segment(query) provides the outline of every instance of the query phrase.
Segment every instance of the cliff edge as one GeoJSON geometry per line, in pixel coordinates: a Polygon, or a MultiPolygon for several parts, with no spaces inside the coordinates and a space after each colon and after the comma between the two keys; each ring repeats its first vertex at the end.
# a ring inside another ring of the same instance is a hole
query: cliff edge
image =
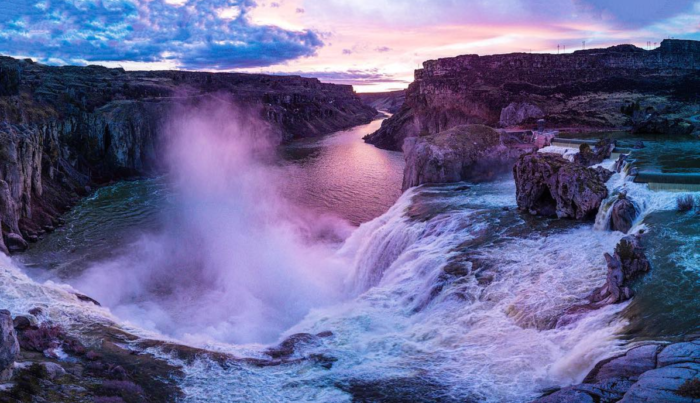
{"type": "Polygon", "coordinates": [[[384,122],[379,130],[366,138],[367,142],[385,149],[400,150],[405,138],[433,134],[464,124],[482,124],[495,127],[505,127],[534,124],[538,118],[546,118],[548,123],[558,127],[617,128],[632,125],[632,105],[669,115],[684,116],[688,101],[696,101],[698,96],[694,88],[700,88],[700,41],[678,40],[664,40],[659,48],[649,51],[630,45],[619,45],[604,49],[594,49],[564,54],[541,54],[519,53],[488,56],[468,55],[423,62],[423,68],[415,71],[415,79],[406,92],[405,102],[398,112],[384,122]]]}

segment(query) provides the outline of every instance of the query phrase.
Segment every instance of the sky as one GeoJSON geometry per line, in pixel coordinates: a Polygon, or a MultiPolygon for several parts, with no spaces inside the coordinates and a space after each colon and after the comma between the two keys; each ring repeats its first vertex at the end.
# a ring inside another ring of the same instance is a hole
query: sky
{"type": "Polygon", "coordinates": [[[602,47],[623,43],[646,47],[648,42],[656,46],[665,38],[700,39],[700,0],[294,0],[0,0],[0,54],[34,59],[47,64],[98,64],[129,69],[173,69],[290,74],[318,77],[321,81],[354,85],[357,92],[376,92],[405,88],[413,79],[413,73],[425,60],[468,54],[482,55],[515,52],[570,52],[583,48],[602,47]]]}

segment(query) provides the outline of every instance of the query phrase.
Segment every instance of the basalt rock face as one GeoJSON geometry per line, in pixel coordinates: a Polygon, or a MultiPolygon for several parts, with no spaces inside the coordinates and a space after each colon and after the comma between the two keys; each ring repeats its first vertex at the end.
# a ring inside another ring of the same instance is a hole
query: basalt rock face
{"type": "Polygon", "coordinates": [[[679,342],[666,345],[655,343],[634,347],[624,354],[601,361],[594,367],[581,384],[570,386],[534,401],[538,403],[597,402],[619,402],[623,403],[656,402],[696,403],[700,397],[699,379],[700,375],[700,339],[691,339],[684,342],[679,342]]]}
{"type": "Polygon", "coordinates": [[[11,249],[8,240],[20,251],[23,244],[16,237],[31,241],[60,224],[56,218],[89,189],[90,185],[137,175],[146,175],[158,171],[162,136],[161,128],[174,107],[183,104],[195,104],[215,100],[234,104],[237,108],[259,114],[279,140],[321,135],[371,121],[377,111],[361,102],[351,87],[321,83],[316,79],[231,73],[208,73],[169,71],[151,72],[132,72],[95,66],[81,67],[53,67],[0,56],[0,219],[4,241],[0,243],[0,251],[11,249]]]}
{"type": "Polygon", "coordinates": [[[404,168],[403,185],[404,190],[411,187],[426,183],[452,183],[466,180],[471,181],[481,181],[490,179],[499,174],[510,170],[517,157],[526,152],[532,151],[534,146],[514,142],[505,134],[483,125],[463,125],[434,135],[407,139],[403,148],[406,163],[404,168]]]}
{"type": "Polygon", "coordinates": [[[549,124],[561,127],[575,126],[616,128],[630,125],[630,117],[621,108],[631,102],[643,102],[645,106],[672,111],[683,109],[685,101],[694,99],[693,91],[700,83],[700,41],[664,40],[659,48],[649,51],[628,45],[574,52],[569,54],[532,54],[520,53],[488,56],[468,55],[428,61],[415,74],[415,79],[406,92],[406,101],[399,111],[384,123],[378,131],[367,137],[366,141],[381,148],[399,150],[405,138],[428,134],[435,134],[459,125],[472,123],[490,125],[534,125],[538,117],[545,117],[549,124]]]}
{"type": "Polygon", "coordinates": [[[606,253],[605,257],[608,267],[608,272],[606,282],[603,286],[593,292],[589,297],[592,307],[597,308],[606,305],[623,302],[630,299],[633,295],[630,284],[639,277],[650,270],[651,267],[638,238],[634,236],[627,236],[620,241],[615,250],[614,255],[606,253]]]}
{"type": "Polygon", "coordinates": [[[513,169],[516,186],[516,196],[519,209],[534,215],[549,216],[555,216],[559,218],[571,218],[579,220],[590,219],[594,217],[603,201],[609,195],[605,183],[613,173],[600,167],[595,169],[586,167],[580,164],[571,162],[556,154],[542,153],[531,153],[520,157],[513,169]]]}
{"type": "Polygon", "coordinates": [[[19,353],[20,348],[18,342],[14,328],[13,320],[9,311],[5,310],[0,310],[0,380],[4,380],[11,376],[13,364],[19,353]]]}
{"type": "Polygon", "coordinates": [[[628,199],[625,193],[620,193],[617,201],[613,204],[612,209],[610,222],[611,230],[615,231],[619,231],[627,234],[631,228],[633,223],[637,216],[637,211],[632,201],[628,199]]]}

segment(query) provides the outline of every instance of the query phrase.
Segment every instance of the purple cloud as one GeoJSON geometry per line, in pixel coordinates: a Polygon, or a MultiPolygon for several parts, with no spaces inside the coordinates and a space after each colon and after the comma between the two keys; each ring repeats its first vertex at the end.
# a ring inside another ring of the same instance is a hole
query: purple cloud
{"type": "Polygon", "coordinates": [[[393,83],[406,84],[410,83],[404,80],[397,79],[390,75],[380,72],[376,69],[359,70],[357,69],[351,69],[347,71],[321,71],[305,72],[301,71],[285,73],[279,73],[279,75],[298,75],[304,77],[317,78],[322,81],[339,84],[360,85],[364,84],[393,83]]]}
{"type": "Polygon", "coordinates": [[[141,62],[174,61],[183,68],[227,69],[245,67],[262,67],[313,55],[324,45],[318,33],[310,30],[292,31],[273,26],[258,26],[251,23],[246,14],[255,6],[254,0],[182,0],[182,4],[170,4],[164,0],[120,0],[100,1],[58,0],[3,0],[0,4],[0,53],[34,57],[44,62],[59,61],[70,63],[109,61],[132,61],[141,62]]]}
{"type": "Polygon", "coordinates": [[[698,0],[675,0],[671,1],[655,0],[617,0],[613,1],[605,0],[573,0],[575,6],[580,10],[590,15],[595,18],[607,20],[616,25],[629,28],[641,27],[646,26],[658,21],[662,21],[684,13],[692,11],[698,0]]]}

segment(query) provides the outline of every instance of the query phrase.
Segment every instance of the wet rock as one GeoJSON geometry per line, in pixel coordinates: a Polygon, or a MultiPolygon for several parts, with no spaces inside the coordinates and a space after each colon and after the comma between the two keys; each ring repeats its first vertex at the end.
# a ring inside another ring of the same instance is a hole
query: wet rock
{"type": "Polygon", "coordinates": [[[10,379],[12,372],[12,366],[18,355],[20,350],[14,327],[12,318],[10,312],[6,310],[0,310],[0,379],[10,379]]]}
{"type": "Polygon", "coordinates": [[[633,149],[641,149],[645,148],[645,145],[643,141],[639,140],[640,141],[636,141],[633,146],[633,149]]]}
{"type": "Polygon", "coordinates": [[[24,316],[18,316],[14,318],[13,323],[14,328],[18,331],[22,331],[27,329],[34,325],[35,325],[28,317],[24,316]]]}
{"type": "Polygon", "coordinates": [[[78,292],[73,292],[73,293],[80,301],[87,302],[93,304],[97,306],[101,306],[101,304],[99,302],[92,298],[83,294],[77,293],[78,292]]]}
{"type": "Polygon", "coordinates": [[[580,384],[567,387],[550,395],[541,398],[535,401],[541,403],[577,402],[581,401],[638,403],[645,402],[667,402],[696,403],[700,397],[699,379],[700,373],[700,365],[697,358],[700,345],[695,339],[691,342],[669,344],[671,345],[650,344],[632,348],[624,354],[599,362],[580,384]]]}
{"type": "Polygon", "coordinates": [[[670,345],[661,352],[658,357],[658,366],[663,367],[675,364],[692,362],[695,363],[700,364],[700,344],[691,342],[684,342],[670,345]]]}
{"type": "Polygon", "coordinates": [[[641,375],[636,383],[632,385],[619,403],[656,402],[683,403],[697,403],[697,399],[692,397],[679,395],[678,390],[690,379],[695,379],[700,377],[700,364],[694,363],[685,363],[681,364],[676,364],[648,371],[641,375]]]}
{"type": "Polygon", "coordinates": [[[516,184],[516,196],[519,209],[534,215],[538,215],[562,218],[571,218],[579,220],[592,219],[596,214],[602,202],[609,195],[605,183],[613,173],[600,167],[593,169],[569,161],[558,155],[543,153],[524,154],[514,166],[513,171],[516,184]]]}
{"type": "Polygon", "coordinates": [[[58,348],[61,344],[61,339],[64,335],[62,328],[59,326],[46,323],[42,323],[41,325],[32,327],[18,332],[18,340],[22,349],[31,351],[44,352],[58,348]]]}
{"type": "Polygon", "coordinates": [[[289,336],[277,346],[269,349],[264,353],[274,359],[284,359],[289,358],[295,354],[300,347],[308,345],[313,345],[319,343],[319,337],[308,333],[300,333],[289,336]]]}
{"type": "Polygon", "coordinates": [[[591,166],[597,164],[599,164],[611,156],[612,152],[615,148],[615,142],[608,139],[602,139],[595,146],[595,148],[591,148],[589,144],[581,144],[579,148],[579,153],[574,155],[574,161],[585,166],[591,166]]]}
{"type": "Polygon", "coordinates": [[[601,287],[597,289],[588,297],[594,309],[609,304],[619,303],[628,300],[633,296],[633,292],[631,288],[631,283],[640,276],[649,271],[651,267],[638,238],[633,236],[627,236],[620,241],[616,247],[614,255],[606,253],[605,257],[608,267],[607,279],[605,284],[601,287]]]}
{"type": "Polygon", "coordinates": [[[604,382],[613,379],[628,379],[636,381],[641,374],[656,367],[656,362],[661,346],[653,344],[633,348],[620,356],[605,360],[597,364],[584,380],[585,383],[593,383],[604,382]]]}
{"type": "Polygon", "coordinates": [[[629,155],[625,154],[620,154],[618,158],[615,163],[614,168],[615,172],[620,173],[621,173],[624,166],[629,155]]]}
{"type": "Polygon", "coordinates": [[[10,233],[5,235],[5,244],[10,253],[14,253],[21,252],[25,251],[28,247],[28,243],[24,239],[22,236],[15,233],[10,233]]]}
{"type": "Polygon", "coordinates": [[[428,183],[452,183],[466,180],[473,181],[481,181],[491,179],[501,173],[506,172],[511,168],[512,164],[521,153],[532,150],[532,148],[526,148],[506,147],[501,141],[501,133],[491,128],[481,125],[464,125],[433,135],[406,139],[403,149],[406,162],[403,179],[403,189],[428,183]]]}
{"type": "Polygon", "coordinates": [[[41,365],[45,368],[48,379],[53,379],[58,378],[66,374],[66,372],[62,366],[58,364],[51,362],[42,362],[41,365]]]}
{"type": "Polygon", "coordinates": [[[633,203],[626,197],[626,193],[620,193],[618,199],[612,207],[611,218],[611,230],[615,231],[619,231],[627,234],[631,228],[633,223],[637,216],[637,212],[633,203]]]}

